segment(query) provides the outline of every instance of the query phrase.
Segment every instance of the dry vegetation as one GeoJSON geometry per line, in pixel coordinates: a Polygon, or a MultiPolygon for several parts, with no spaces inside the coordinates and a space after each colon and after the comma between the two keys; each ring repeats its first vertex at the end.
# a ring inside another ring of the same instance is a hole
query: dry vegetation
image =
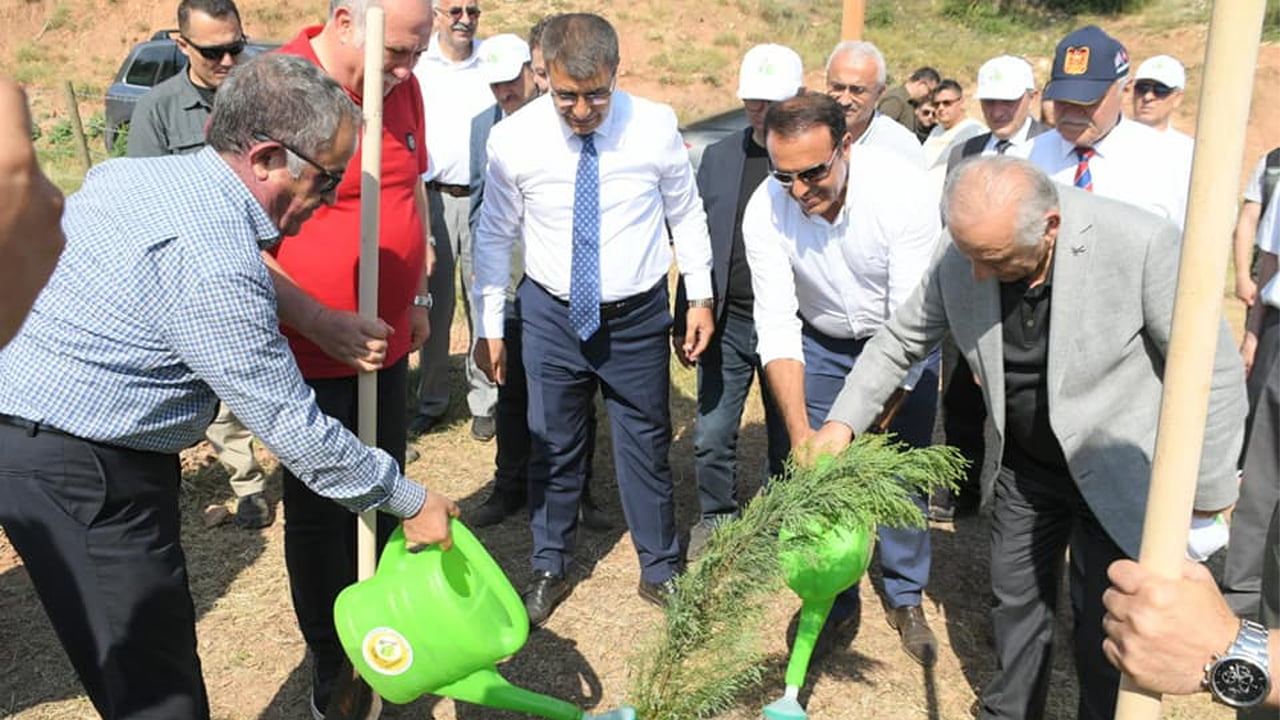
{"type": "MultiPolygon", "coordinates": [[[[282,518],[262,533],[202,525],[201,510],[211,503],[230,503],[225,474],[202,447],[188,453],[184,500],[184,535],[199,620],[200,648],[215,719],[304,719],[308,672],[289,600],[282,554],[282,518]]],[[[622,87],[671,103],[686,121],[733,106],[737,59],[746,48],[761,41],[782,41],[801,51],[813,86],[820,82],[822,62],[839,29],[837,0],[635,0],[628,2],[541,0],[484,0],[483,32],[522,31],[541,14],[568,9],[596,9],[611,17],[623,35],[622,87]]],[[[971,519],[933,530],[935,566],[925,606],[944,648],[937,668],[925,674],[904,655],[874,602],[866,603],[863,625],[853,645],[812,673],[807,708],[817,719],[968,718],[975,695],[994,670],[989,639],[985,520],[971,519]]],[[[635,596],[636,564],[611,479],[604,480],[599,495],[620,529],[582,535],[573,574],[579,584],[570,600],[502,671],[518,684],[593,706],[612,707],[626,698],[632,649],[663,617],[635,596]]],[[[65,188],[78,186],[80,171],[53,131],[66,116],[60,83],[74,81],[86,119],[101,111],[100,96],[130,45],[173,23],[170,0],[5,0],[0,6],[0,69],[26,82],[45,135],[39,143],[46,164],[65,188]]],[[[942,0],[869,0],[867,36],[881,45],[897,75],[927,61],[969,84],[982,60],[1004,50],[1033,58],[1043,79],[1055,39],[1083,19],[1045,17],[1026,25],[998,19],[963,27],[941,14],[942,0]]],[[[94,717],[11,549],[0,535],[0,716],[30,720],[94,717]]],[[[1193,85],[1176,124],[1191,130],[1203,47],[1205,3],[1198,0],[1157,0],[1141,16],[1102,20],[1138,57],[1170,51],[1186,59],[1193,85]]],[[[418,440],[423,459],[409,469],[412,476],[472,507],[484,497],[494,448],[470,440],[464,402],[457,401],[443,430],[418,440]]],[[[693,374],[673,367],[676,440],[672,452],[681,528],[691,525],[697,515],[692,462],[693,374]]],[[[324,0],[241,0],[247,31],[256,37],[286,40],[302,25],[321,19],[324,0]]],[[[1247,163],[1280,141],[1276,128],[1278,50],[1267,45],[1261,55],[1247,163]]],[[[530,540],[524,523],[514,520],[478,533],[519,587],[526,581],[530,540]]],[[[746,720],[777,694],[785,661],[782,632],[796,601],[779,595],[770,612],[778,630],[769,648],[777,657],[763,689],[726,717],[746,720]]],[[[426,697],[407,708],[392,708],[386,717],[472,720],[515,717],[426,697]]],[[[752,399],[743,427],[743,476],[757,479],[763,471],[763,432],[758,400],[752,399]]],[[[1064,719],[1074,715],[1074,675],[1064,652],[1054,664],[1052,703],[1047,718],[1064,719]]],[[[1167,718],[1225,719],[1232,715],[1200,698],[1169,702],[1167,718]]],[[[597,477],[610,478],[611,458],[606,436],[597,455],[597,477]]],[[[454,355],[455,397],[460,398],[460,355],[454,355]]],[[[465,338],[454,333],[455,354],[465,348],[465,338]]],[[[863,590],[873,598],[874,572],[863,590]]],[[[278,481],[268,486],[278,499],[278,481]]]]}

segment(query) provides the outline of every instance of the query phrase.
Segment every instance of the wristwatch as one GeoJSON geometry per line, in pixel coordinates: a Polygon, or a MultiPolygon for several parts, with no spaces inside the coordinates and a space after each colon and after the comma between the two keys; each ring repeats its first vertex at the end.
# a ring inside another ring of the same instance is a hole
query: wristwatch
{"type": "Polygon", "coordinates": [[[702,298],[704,299],[688,300],[687,303],[687,308],[704,308],[713,309],[715,303],[714,298],[702,298]]]}
{"type": "Polygon", "coordinates": [[[433,298],[432,294],[428,292],[428,293],[414,296],[412,304],[415,307],[420,307],[429,309],[433,307],[433,298]]]}
{"type": "Polygon", "coordinates": [[[1249,708],[1259,704],[1268,696],[1271,685],[1268,650],[1268,631],[1264,626],[1251,620],[1242,619],[1240,629],[1233,643],[1223,654],[1217,655],[1205,668],[1205,677],[1201,683],[1211,692],[1214,699],[1233,708],[1249,708]]]}

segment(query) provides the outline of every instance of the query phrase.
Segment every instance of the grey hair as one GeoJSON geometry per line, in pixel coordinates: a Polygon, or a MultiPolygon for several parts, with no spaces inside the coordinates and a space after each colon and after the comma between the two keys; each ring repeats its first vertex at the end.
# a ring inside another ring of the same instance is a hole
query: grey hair
{"type": "Polygon", "coordinates": [[[873,61],[876,67],[876,80],[879,85],[883,86],[886,82],[887,73],[885,60],[883,54],[873,43],[865,41],[850,41],[841,41],[837,44],[827,59],[825,71],[829,75],[832,65],[838,56],[847,53],[858,59],[863,59],[873,61]]]}
{"type": "Polygon", "coordinates": [[[587,13],[569,13],[555,16],[542,31],[542,51],[544,60],[548,67],[554,64],[572,79],[579,80],[587,79],[599,73],[602,68],[614,74],[619,64],[619,47],[617,33],[610,23],[598,15],[587,13]]]}
{"type": "Polygon", "coordinates": [[[1044,231],[1044,219],[1046,214],[1060,206],[1057,185],[1036,166],[1026,160],[1006,155],[974,156],[966,159],[949,174],[944,184],[942,208],[944,221],[949,225],[954,217],[972,218],[977,213],[1015,207],[1015,242],[1021,246],[1033,246],[1038,244],[1044,231]]]}
{"type": "MultiPolygon", "coordinates": [[[[265,136],[290,145],[312,158],[331,149],[339,129],[344,121],[359,129],[361,118],[360,111],[337,82],[308,60],[295,55],[267,53],[236,65],[217,92],[207,132],[206,142],[220,153],[242,154],[265,136]]],[[[301,174],[301,163],[291,160],[290,171],[301,174]]]]}
{"type": "Polygon", "coordinates": [[[352,37],[352,44],[356,47],[363,47],[365,34],[365,17],[369,4],[369,0],[330,0],[330,19],[339,8],[346,8],[353,17],[353,23],[354,33],[352,37]]]}

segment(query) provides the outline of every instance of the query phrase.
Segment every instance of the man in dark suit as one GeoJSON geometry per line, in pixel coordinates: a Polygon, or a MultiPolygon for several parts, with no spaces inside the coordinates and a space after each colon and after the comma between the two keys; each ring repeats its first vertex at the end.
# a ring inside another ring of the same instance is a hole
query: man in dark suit
{"type": "MultiPolygon", "coordinates": [[[[965,158],[977,155],[1007,154],[1025,159],[1030,152],[1031,140],[1049,128],[1030,115],[1039,94],[1030,64],[1022,58],[1004,55],[989,60],[979,69],[977,93],[986,123],[991,130],[968,140],[953,150],[948,166],[949,173],[965,158]]],[[[970,463],[967,480],[957,498],[950,490],[943,490],[931,496],[929,513],[931,520],[950,523],[958,513],[962,515],[977,510],[979,479],[985,467],[985,422],[987,413],[972,373],[963,357],[954,352],[954,345],[948,341],[944,346],[944,365],[951,368],[945,372],[943,396],[944,425],[947,443],[960,449],[970,463]]]]}
{"type": "MultiPolygon", "coordinates": [[[[528,397],[523,371],[518,312],[514,289],[523,275],[523,248],[518,248],[513,254],[506,323],[507,357],[512,371],[506,384],[499,386],[496,410],[496,449],[494,484],[490,495],[467,519],[475,528],[497,524],[525,505],[527,493],[527,470],[530,448],[529,428],[526,418],[528,397]]],[[[469,221],[473,231],[479,215],[484,193],[484,173],[488,157],[487,142],[494,125],[540,95],[531,61],[531,46],[536,45],[546,20],[532,27],[529,44],[514,34],[502,34],[486,39],[478,49],[481,70],[495,97],[495,104],[476,115],[471,121],[471,201],[469,221]]],[[[594,453],[594,417],[588,434],[589,454],[580,510],[580,521],[588,528],[607,529],[611,523],[589,495],[594,453]]]]}
{"type": "MultiPolygon", "coordinates": [[[[1080,686],[1078,718],[1103,720],[1113,718],[1119,675],[1102,654],[1102,599],[1111,562],[1137,556],[1144,519],[1178,271],[1180,233],[1176,225],[1133,206],[1058,185],[1024,159],[995,156],[964,162],[948,180],[942,202],[948,230],[922,284],[867,344],[819,433],[810,441],[809,454],[836,450],[870,425],[908,369],[949,333],[977,375],[996,434],[991,451],[1002,460],[998,477],[983,477],[982,499],[991,507],[991,574],[997,671],[981,697],[979,719],[1028,719],[1045,717],[1055,608],[1065,551],[1069,545],[1075,664],[1080,686]]],[[[1236,500],[1235,462],[1241,445],[1246,404],[1242,363],[1224,322],[1218,333],[1195,506],[1197,516],[1212,516],[1236,500]]]]}
{"type": "MultiPolygon", "coordinates": [[[[752,47],[743,58],[738,92],[750,124],[741,132],[731,135],[706,148],[696,178],[707,216],[712,250],[712,273],[717,331],[697,364],[698,406],[694,447],[701,519],[691,530],[688,551],[691,560],[701,553],[715,523],[737,513],[737,452],[738,432],[747,395],[754,377],[765,379],[756,349],[751,278],[742,241],[742,218],[748,199],[768,174],[768,157],[764,145],[764,115],[772,103],[795,96],[803,84],[803,62],[796,52],[780,45],[769,44],[752,47]]],[[[790,448],[786,428],[768,391],[761,392],[764,403],[770,475],[780,473],[790,448]]],[[[682,351],[686,327],[678,313],[671,337],[676,356],[686,367],[694,365],[682,351]]],[[[683,304],[686,289],[682,280],[677,289],[677,308],[683,304]]]]}

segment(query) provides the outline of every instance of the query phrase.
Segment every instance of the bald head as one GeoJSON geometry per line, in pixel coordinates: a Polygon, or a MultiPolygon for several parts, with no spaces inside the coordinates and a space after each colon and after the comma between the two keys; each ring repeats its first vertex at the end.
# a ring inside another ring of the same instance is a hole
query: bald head
{"type": "Polygon", "coordinates": [[[1008,156],[973,157],[960,165],[947,179],[943,195],[943,214],[955,245],[973,263],[975,278],[982,280],[994,276],[1001,282],[1027,281],[1036,284],[1043,281],[1047,275],[1060,219],[1057,188],[1047,176],[1028,161],[1008,156]]]}

